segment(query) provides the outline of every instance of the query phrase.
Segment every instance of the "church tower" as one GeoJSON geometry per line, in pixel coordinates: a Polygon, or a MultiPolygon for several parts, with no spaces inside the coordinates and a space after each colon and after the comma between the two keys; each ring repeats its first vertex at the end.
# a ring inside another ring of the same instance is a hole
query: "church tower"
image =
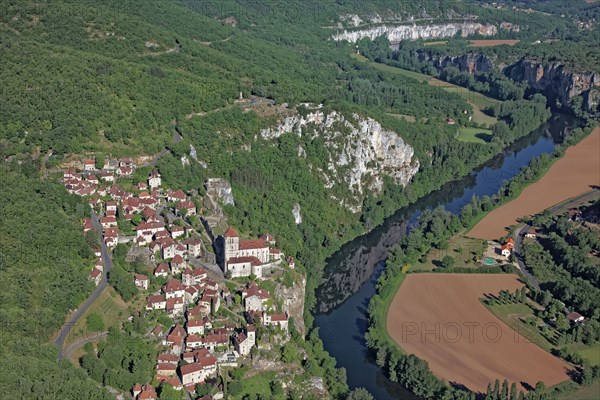
{"type": "Polygon", "coordinates": [[[224,234],[224,250],[223,254],[224,258],[223,263],[224,267],[224,271],[226,274],[227,270],[227,261],[233,257],[237,257],[239,249],[239,237],[236,231],[230,226],[224,234]]]}

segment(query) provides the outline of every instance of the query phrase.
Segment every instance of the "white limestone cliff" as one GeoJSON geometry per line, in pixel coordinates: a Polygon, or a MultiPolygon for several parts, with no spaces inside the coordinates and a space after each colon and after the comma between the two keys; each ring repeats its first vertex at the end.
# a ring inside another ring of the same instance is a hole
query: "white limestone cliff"
{"type": "MultiPolygon", "coordinates": [[[[304,115],[298,114],[286,117],[275,126],[261,131],[261,137],[266,140],[272,140],[284,134],[295,134],[308,140],[313,140],[318,137],[323,138],[329,159],[324,160],[325,168],[315,168],[321,176],[325,187],[331,188],[337,185],[345,185],[351,194],[351,198],[339,199],[340,203],[354,212],[359,212],[366,190],[379,194],[383,188],[384,177],[388,176],[398,185],[406,186],[419,169],[419,162],[414,155],[414,149],[403,140],[397,133],[384,129],[377,121],[354,114],[349,119],[334,110],[326,114],[319,109],[304,115]]],[[[307,151],[303,149],[304,158],[307,151]]]]}
{"type": "Polygon", "coordinates": [[[487,36],[497,34],[498,30],[496,26],[492,25],[484,25],[480,23],[468,22],[464,23],[454,23],[423,25],[395,25],[387,24],[366,28],[362,28],[351,30],[346,29],[337,33],[332,36],[335,41],[347,41],[354,43],[364,38],[374,39],[381,36],[386,36],[391,43],[407,40],[442,38],[453,37],[460,32],[462,37],[466,37],[476,34],[487,36]]]}

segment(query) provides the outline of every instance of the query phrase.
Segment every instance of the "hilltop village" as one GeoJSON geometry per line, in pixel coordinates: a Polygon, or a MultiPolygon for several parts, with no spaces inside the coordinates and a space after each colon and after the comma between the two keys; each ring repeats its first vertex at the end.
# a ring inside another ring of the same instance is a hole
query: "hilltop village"
{"type": "MultiPolygon", "coordinates": [[[[110,268],[117,247],[127,248],[127,256],[142,260],[146,267],[145,272],[131,273],[129,278],[145,299],[144,314],[170,318],[171,324],[168,328],[157,324],[149,334],[156,344],[157,358],[154,381],[137,383],[130,392],[134,399],[157,399],[157,385],[167,384],[177,391],[186,390],[190,395],[209,392],[217,398],[223,392],[197,389],[208,383],[211,388],[218,386],[216,378],[220,368],[241,366],[257,356],[260,349],[271,349],[274,344],[285,344],[290,338],[290,325],[295,323],[291,313],[295,312],[296,329],[303,330],[302,305],[298,306],[297,301],[303,302],[305,281],[301,272],[297,271],[295,260],[278,249],[276,239],[267,232],[257,238],[242,238],[232,225],[219,232],[220,227],[226,223],[215,198],[164,186],[159,169],[150,171],[146,181],[130,183],[137,164],[131,158],[106,161],[101,169],[97,169],[95,160],[85,160],[79,169],[72,167],[63,171],[63,183],[67,191],[86,198],[91,208],[91,216],[82,220],[84,235],[101,231],[100,247],[95,250],[96,261],[88,277],[97,287],[107,277],[111,283],[110,268]],[[290,290],[299,285],[302,296],[290,299],[290,290]]],[[[201,398],[212,398],[209,394],[201,398]]]]}

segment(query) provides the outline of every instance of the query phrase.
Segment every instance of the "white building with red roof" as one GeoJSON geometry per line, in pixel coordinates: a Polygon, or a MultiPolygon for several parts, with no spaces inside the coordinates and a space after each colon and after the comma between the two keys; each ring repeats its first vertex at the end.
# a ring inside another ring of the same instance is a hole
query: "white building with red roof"
{"type": "Polygon", "coordinates": [[[185,387],[194,390],[194,386],[197,384],[202,383],[208,378],[216,375],[217,369],[217,358],[210,356],[200,358],[197,362],[196,362],[181,366],[179,371],[182,383],[185,387]]]}
{"type": "Polygon", "coordinates": [[[97,287],[101,281],[102,277],[102,271],[97,268],[94,267],[90,273],[89,276],[89,278],[97,287]]]}
{"type": "Polygon", "coordinates": [[[222,262],[224,273],[230,272],[232,277],[242,277],[252,275],[252,274],[262,279],[264,267],[270,265],[270,251],[269,244],[264,238],[253,240],[241,240],[235,230],[230,226],[223,236],[223,258],[222,262]]]}
{"type": "Polygon", "coordinates": [[[134,282],[136,286],[137,287],[141,289],[147,290],[149,286],[149,278],[146,276],[142,274],[136,274],[134,278],[134,282]]]}
{"type": "Polygon", "coordinates": [[[266,310],[270,295],[268,291],[259,288],[255,282],[250,282],[246,288],[242,290],[242,300],[244,301],[245,311],[262,311],[266,310]]]}
{"type": "Polygon", "coordinates": [[[148,180],[148,184],[152,190],[160,187],[161,185],[161,176],[160,172],[156,169],[155,169],[149,174],[148,180]]]}
{"type": "Polygon", "coordinates": [[[288,318],[287,314],[268,314],[264,311],[263,314],[262,323],[267,326],[279,326],[282,330],[287,331],[288,327],[288,318]]]}
{"type": "Polygon", "coordinates": [[[168,277],[169,273],[169,268],[167,264],[165,263],[161,263],[155,268],[154,272],[154,276],[157,277],[168,277]]]}
{"type": "Polygon", "coordinates": [[[170,190],[167,194],[167,201],[170,202],[180,202],[185,201],[187,197],[185,193],[181,190],[178,190],[174,191],[170,190]]]}
{"type": "Polygon", "coordinates": [[[163,288],[163,292],[165,293],[166,299],[176,298],[183,298],[185,295],[185,288],[180,281],[176,279],[171,279],[173,280],[168,281],[163,288]]]}
{"type": "Polygon", "coordinates": [[[146,311],[147,310],[165,310],[166,308],[166,303],[165,296],[161,294],[157,295],[152,295],[147,297],[146,311]]]}
{"type": "Polygon", "coordinates": [[[95,160],[91,159],[86,159],[88,160],[84,160],[83,165],[83,170],[86,171],[94,171],[96,170],[95,165],[95,160]]]}

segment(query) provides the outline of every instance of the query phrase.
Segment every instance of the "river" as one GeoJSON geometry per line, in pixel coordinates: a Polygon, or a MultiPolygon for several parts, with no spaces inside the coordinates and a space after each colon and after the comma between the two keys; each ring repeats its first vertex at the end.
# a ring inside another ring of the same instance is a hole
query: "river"
{"type": "Polygon", "coordinates": [[[453,213],[459,213],[462,207],[470,201],[473,195],[482,196],[495,194],[504,181],[516,175],[521,167],[528,164],[530,160],[544,153],[551,153],[557,144],[561,143],[575,121],[566,115],[554,115],[545,125],[512,145],[502,153],[461,180],[449,183],[410,206],[399,210],[380,226],[348,243],[327,260],[324,276],[324,282],[317,290],[317,303],[315,321],[325,348],[337,361],[337,366],[346,368],[348,383],[351,389],[365,387],[377,400],[396,399],[418,399],[398,383],[391,382],[374,362],[374,356],[368,351],[364,338],[367,327],[367,309],[369,301],[375,293],[375,283],[384,267],[388,248],[397,242],[417,220],[422,211],[440,206],[453,213]]]}

